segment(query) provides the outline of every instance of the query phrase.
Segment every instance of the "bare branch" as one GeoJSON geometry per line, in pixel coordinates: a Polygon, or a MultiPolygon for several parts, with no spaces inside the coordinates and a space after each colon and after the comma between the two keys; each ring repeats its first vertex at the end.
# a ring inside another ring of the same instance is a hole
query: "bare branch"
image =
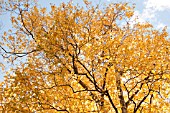
{"type": "Polygon", "coordinates": [[[0,44],[0,47],[5,53],[17,56],[18,57],[22,57],[34,52],[38,51],[37,50],[33,50],[28,52],[17,52],[19,53],[14,52],[10,52],[6,51],[0,44]]]}
{"type": "Polygon", "coordinates": [[[116,113],[119,113],[118,110],[114,104],[112,100],[108,90],[106,88],[106,96],[108,97],[110,102],[116,113]]]}

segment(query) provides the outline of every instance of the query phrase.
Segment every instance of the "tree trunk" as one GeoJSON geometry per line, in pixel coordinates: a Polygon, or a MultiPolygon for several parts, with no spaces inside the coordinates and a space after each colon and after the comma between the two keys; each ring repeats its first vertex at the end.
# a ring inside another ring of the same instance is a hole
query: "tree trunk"
{"type": "Polygon", "coordinates": [[[123,72],[119,71],[118,70],[118,74],[116,76],[116,84],[118,92],[118,96],[120,101],[122,113],[127,113],[127,108],[126,103],[124,99],[123,92],[121,86],[121,78],[120,77],[122,76],[123,72]]]}

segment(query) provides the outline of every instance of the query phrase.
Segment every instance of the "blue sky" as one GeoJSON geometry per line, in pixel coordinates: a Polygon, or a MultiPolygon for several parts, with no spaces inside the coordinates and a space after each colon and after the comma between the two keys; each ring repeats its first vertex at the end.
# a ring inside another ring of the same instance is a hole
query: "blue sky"
{"type": "MultiPolygon", "coordinates": [[[[90,0],[93,4],[97,4],[100,3],[101,8],[102,6],[102,5],[111,3],[112,2],[129,2],[132,4],[136,4],[135,13],[134,12],[134,17],[138,17],[139,18],[138,21],[141,22],[147,22],[145,21],[152,23],[156,29],[160,30],[165,26],[167,26],[169,34],[170,32],[170,0],[90,0]]],[[[10,19],[9,20],[10,15],[7,13],[2,14],[4,15],[0,15],[0,24],[2,24],[2,26],[0,30],[0,37],[3,32],[9,30],[7,29],[11,28],[10,19]]],[[[40,5],[47,8],[47,10],[50,10],[50,3],[54,4],[58,6],[60,3],[64,2],[68,2],[71,0],[37,0],[40,5]]],[[[79,3],[79,5],[83,5],[83,0],[72,0],[73,3],[79,3]]],[[[3,74],[0,68],[0,82],[1,80],[2,82],[4,73],[3,74]]],[[[0,60],[3,61],[3,60],[0,56],[0,60]]]]}

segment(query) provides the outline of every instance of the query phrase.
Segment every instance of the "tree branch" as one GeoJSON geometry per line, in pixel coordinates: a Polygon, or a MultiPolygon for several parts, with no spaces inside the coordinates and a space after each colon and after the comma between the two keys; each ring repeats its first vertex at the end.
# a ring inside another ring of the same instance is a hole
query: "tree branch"
{"type": "Polygon", "coordinates": [[[106,95],[108,98],[110,102],[116,113],[118,113],[118,110],[114,104],[112,100],[108,90],[106,90],[106,95]]]}
{"type": "Polygon", "coordinates": [[[141,105],[146,99],[149,95],[151,90],[149,88],[149,93],[148,91],[147,95],[144,96],[143,99],[142,99],[134,110],[134,113],[136,113],[140,107],[141,105]]]}

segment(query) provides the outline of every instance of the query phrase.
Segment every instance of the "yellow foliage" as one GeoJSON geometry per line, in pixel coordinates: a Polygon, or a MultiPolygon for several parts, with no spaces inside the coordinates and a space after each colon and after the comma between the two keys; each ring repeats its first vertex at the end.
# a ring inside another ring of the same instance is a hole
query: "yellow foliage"
{"type": "MultiPolygon", "coordinates": [[[[0,93],[0,111],[10,113],[26,113],[30,112],[43,113],[56,113],[60,112],[77,113],[84,113],[88,112],[105,113],[152,113],[156,112],[161,113],[170,111],[170,105],[169,101],[170,91],[170,56],[170,43],[166,38],[168,35],[166,28],[161,31],[156,31],[150,23],[136,23],[130,26],[128,22],[123,25],[119,23],[129,20],[133,15],[134,7],[126,3],[119,3],[111,4],[102,9],[91,4],[88,0],[84,0],[86,8],[74,5],[70,2],[66,4],[62,3],[59,7],[52,5],[50,13],[44,8],[39,8],[36,4],[32,5],[31,3],[20,0],[24,8],[29,8],[25,11],[22,7],[18,7],[17,2],[9,5],[7,8],[19,11],[18,13],[11,16],[11,21],[15,30],[9,30],[9,33],[5,32],[0,43],[0,52],[7,60],[15,65],[10,72],[7,72],[4,80],[1,84],[0,93]],[[13,63],[15,61],[18,63],[13,63]]],[[[4,64],[0,63],[0,66],[4,69],[4,64]]]]}

